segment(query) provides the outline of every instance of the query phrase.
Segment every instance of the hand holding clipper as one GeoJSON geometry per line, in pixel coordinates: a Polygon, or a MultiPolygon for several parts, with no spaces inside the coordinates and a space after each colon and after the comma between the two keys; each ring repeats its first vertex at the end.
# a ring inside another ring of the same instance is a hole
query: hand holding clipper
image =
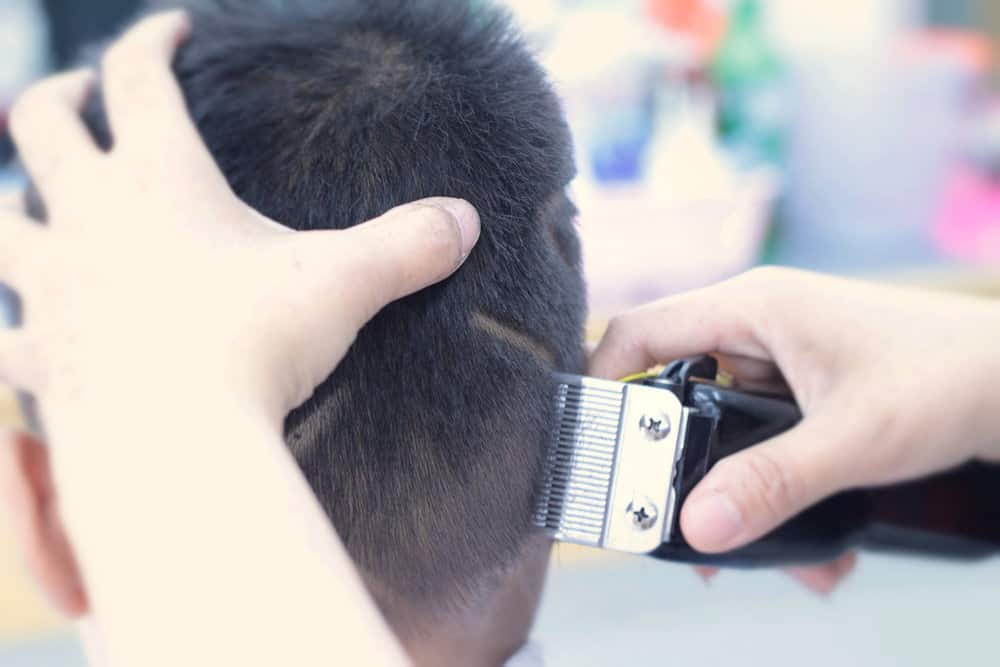
{"type": "MultiPolygon", "coordinates": [[[[947,555],[982,553],[983,541],[991,542],[999,522],[993,468],[971,461],[1000,459],[1000,398],[985,390],[1000,371],[1000,356],[994,343],[1000,331],[1000,308],[991,302],[866,284],[793,271],[768,269],[642,308],[616,320],[592,360],[591,375],[615,378],[654,364],[708,350],[773,362],[789,385],[806,419],[751,448],[724,425],[727,434],[702,462],[704,474],[681,506],[675,490],[670,511],[691,561],[716,562],[695,554],[726,554],[723,564],[781,563],[794,551],[785,544],[776,555],[735,551],[767,534],[773,547],[803,523],[788,521],[813,507],[812,520],[825,506],[826,547],[813,544],[787,561],[821,561],[849,545],[926,552],[930,547],[914,529],[914,523],[932,524],[935,533],[947,538],[949,517],[967,532],[979,521],[971,542],[935,539],[931,551],[947,555]],[[926,478],[970,463],[969,467],[929,483],[926,478]],[[836,496],[835,510],[819,502],[836,496]],[[868,491],[839,496],[854,488],[868,491]],[[904,483],[922,479],[920,488],[904,483]]],[[[711,393],[703,380],[697,393],[711,393]]]]}
{"type": "Polygon", "coordinates": [[[750,567],[829,562],[852,548],[974,559],[1000,553],[1000,467],[974,463],[950,473],[887,489],[848,491],[822,501],[751,544],[721,554],[703,554],[689,547],[677,520],[678,510],[698,483],[720,461],[791,428],[801,420],[793,401],[783,397],[742,391],[715,382],[718,368],[714,358],[705,356],[675,362],[658,375],[642,376],[627,384],[566,375],[559,376],[554,408],[556,423],[535,519],[536,525],[549,531],[557,540],[656,557],[665,560],[721,566],[750,567]]]}

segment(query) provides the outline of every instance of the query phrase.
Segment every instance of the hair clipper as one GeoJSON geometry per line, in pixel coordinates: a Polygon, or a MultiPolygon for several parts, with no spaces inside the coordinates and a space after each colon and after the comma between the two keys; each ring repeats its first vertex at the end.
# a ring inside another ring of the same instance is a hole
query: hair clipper
{"type": "Polygon", "coordinates": [[[680,508],[692,489],[718,461],[791,428],[802,419],[796,404],[786,397],[749,392],[717,383],[717,360],[706,356],[671,363],[660,375],[642,377],[630,383],[559,374],[554,404],[555,421],[533,522],[557,540],[673,561],[735,567],[751,567],[824,562],[852,549],[965,559],[983,558],[1000,552],[1000,466],[974,463],[935,477],[889,487],[844,492],[817,504],[748,546],[723,554],[702,554],[689,547],[679,527],[680,508]]]}

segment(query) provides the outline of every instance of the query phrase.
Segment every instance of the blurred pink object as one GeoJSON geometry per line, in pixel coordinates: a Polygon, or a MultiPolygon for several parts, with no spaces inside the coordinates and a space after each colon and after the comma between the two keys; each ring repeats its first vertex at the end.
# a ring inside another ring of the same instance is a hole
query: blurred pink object
{"type": "Polygon", "coordinates": [[[961,167],[948,185],[939,222],[935,230],[935,239],[944,252],[967,261],[979,263],[1000,265],[1000,180],[994,179],[970,167],[961,167]]]}

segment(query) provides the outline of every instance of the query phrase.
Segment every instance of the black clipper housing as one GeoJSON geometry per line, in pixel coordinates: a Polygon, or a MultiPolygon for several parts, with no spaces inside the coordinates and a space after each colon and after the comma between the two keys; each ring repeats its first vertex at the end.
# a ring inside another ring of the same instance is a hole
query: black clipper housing
{"type": "MultiPolygon", "coordinates": [[[[667,531],[663,544],[650,555],[663,560],[729,567],[756,567],[827,562],[852,549],[963,559],[980,559],[1000,552],[1000,466],[972,462],[960,468],[922,480],[879,489],[855,490],[836,495],[806,510],[766,536],[745,547],[723,554],[702,554],[689,547],[681,531],[679,513],[667,531]]],[[[722,459],[794,427],[802,417],[795,403],[786,397],[749,392],[717,384],[718,365],[714,357],[704,356],[671,363],[659,376],[638,381],[642,384],[672,391],[690,412],[671,484],[680,508],[696,484],[722,459]]]]}

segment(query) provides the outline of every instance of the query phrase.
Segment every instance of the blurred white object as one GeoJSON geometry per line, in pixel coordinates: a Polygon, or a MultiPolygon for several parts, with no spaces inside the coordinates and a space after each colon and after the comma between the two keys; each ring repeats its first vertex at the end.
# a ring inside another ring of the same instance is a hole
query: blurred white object
{"type": "Polygon", "coordinates": [[[624,68],[632,68],[646,64],[685,66],[693,62],[694,56],[691,45],[666,38],[664,30],[652,24],[639,12],[625,11],[619,6],[595,6],[568,12],[560,23],[558,39],[544,56],[543,61],[558,87],[572,89],[596,86],[606,88],[613,84],[624,68]]]}
{"type": "Polygon", "coordinates": [[[562,100],[569,123],[573,130],[578,168],[589,179],[621,176],[625,180],[633,179],[648,137],[654,85],[668,70],[685,68],[694,58],[693,45],[669,38],[667,33],[645,20],[634,2],[626,6],[590,6],[569,12],[561,23],[542,60],[562,100]],[[622,157],[621,164],[615,165],[616,157],[622,157]],[[618,166],[623,174],[614,174],[618,166]]]}
{"type": "Polygon", "coordinates": [[[530,36],[543,35],[551,30],[555,25],[559,18],[560,11],[559,0],[504,0],[503,4],[509,8],[523,31],[530,36]]]}
{"type": "Polygon", "coordinates": [[[824,56],[834,58],[846,56],[852,58],[870,58],[873,53],[883,52],[901,33],[917,26],[924,3],[917,0],[839,0],[835,2],[810,2],[802,0],[766,0],[766,14],[773,38],[786,57],[794,61],[804,57],[824,56]]]}
{"type": "Polygon", "coordinates": [[[715,282],[750,268],[758,259],[780,184],[778,174],[765,166],[750,172],[739,171],[717,141],[714,126],[714,110],[710,102],[694,94],[657,120],[658,130],[650,150],[645,179],[641,184],[611,187],[590,182],[584,174],[573,186],[581,216],[581,226],[591,310],[600,317],[665,295],[715,282]]]}
{"type": "Polygon", "coordinates": [[[37,2],[33,0],[0,0],[0,109],[9,106],[15,96],[27,85],[45,71],[48,65],[46,24],[37,2]]]}
{"type": "Polygon", "coordinates": [[[728,187],[712,196],[682,200],[653,185],[578,190],[577,203],[581,211],[581,230],[591,311],[596,317],[606,316],[660,297],[716,282],[751,268],[757,261],[767,230],[779,182],[772,171],[762,170],[738,177],[728,187]]]}
{"type": "Polygon", "coordinates": [[[650,152],[647,170],[647,179],[657,198],[663,204],[683,207],[695,202],[720,199],[738,188],[741,175],[733,165],[730,158],[719,144],[715,127],[715,110],[710,100],[691,93],[673,109],[665,110],[658,119],[657,133],[650,152]]]}

